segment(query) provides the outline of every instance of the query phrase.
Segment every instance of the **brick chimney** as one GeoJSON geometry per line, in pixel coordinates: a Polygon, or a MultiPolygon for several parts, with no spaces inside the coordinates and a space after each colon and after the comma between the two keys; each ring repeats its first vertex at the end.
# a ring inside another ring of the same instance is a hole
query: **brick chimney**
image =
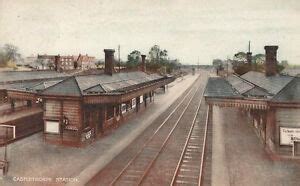
{"type": "Polygon", "coordinates": [[[104,49],[105,57],[105,64],[104,73],[110,75],[112,75],[114,72],[114,54],[115,50],[113,49],[104,49]]]}
{"type": "Polygon", "coordinates": [[[277,74],[277,52],[278,46],[266,46],[264,47],[265,51],[265,75],[268,76],[273,76],[277,74]]]}
{"type": "Polygon", "coordinates": [[[54,65],[55,71],[59,71],[61,66],[60,62],[61,58],[59,54],[55,56],[54,57],[54,65]]]}
{"type": "Polygon", "coordinates": [[[252,54],[250,46],[251,44],[249,40],[248,48],[248,52],[246,53],[247,63],[250,68],[252,65],[252,54]]]}
{"type": "Polygon", "coordinates": [[[146,72],[146,62],[145,61],[146,55],[141,55],[142,59],[141,66],[141,70],[142,72],[146,72]]]}

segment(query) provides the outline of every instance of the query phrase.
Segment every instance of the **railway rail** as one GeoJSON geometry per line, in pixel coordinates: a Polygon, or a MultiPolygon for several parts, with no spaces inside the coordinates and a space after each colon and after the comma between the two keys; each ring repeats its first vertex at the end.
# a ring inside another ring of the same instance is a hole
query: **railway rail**
{"type": "Polygon", "coordinates": [[[193,124],[190,129],[190,131],[188,135],[180,158],[178,163],[173,177],[170,185],[178,185],[182,184],[195,185],[200,185],[203,171],[204,152],[205,152],[207,132],[208,118],[209,111],[202,102],[201,106],[205,108],[200,111],[200,106],[198,109],[198,113],[194,119],[193,124]]]}
{"type": "MultiPolygon", "coordinates": [[[[110,182],[108,185],[147,185],[152,184],[170,185],[191,184],[200,185],[201,181],[203,166],[203,162],[205,154],[205,148],[207,128],[208,108],[202,99],[207,76],[203,76],[197,79],[194,85],[189,90],[184,96],[182,100],[172,110],[152,134],[121,170],[110,182]],[[165,172],[169,172],[169,174],[160,174],[165,172]],[[159,179],[156,178],[158,175],[159,179]]],[[[109,175],[109,173],[104,173],[105,175],[109,175]]]]}

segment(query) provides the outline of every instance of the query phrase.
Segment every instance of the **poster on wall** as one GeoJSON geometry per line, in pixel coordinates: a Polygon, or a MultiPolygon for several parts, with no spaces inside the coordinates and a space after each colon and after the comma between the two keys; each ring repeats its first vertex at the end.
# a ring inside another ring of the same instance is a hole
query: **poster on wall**
{"type": "Polygon", "coordinates": [[[291,146],[293,145],[293,141],[300,141],[300,128],[281,127],[280,128],[280,145],[287,145],[291,146]]]}
{"type": "Polygon", "coordinates": [[[45,121],[45,131],[46,133],[50,133],[59,134],[59,122],[57,121],[45,121]]]}
{"type": "Polygon", "coordinates": [[[135,108],[136,106],[136,98],[133,98],[132,101],[132,108],[135,108]]]}
{"type": "Polygon", "coordinates": [[[144,102],[143,101],[143,96],[144,95],[140,96],[140,103],[144,102]]]}
{"type": "Polygon", "coordinates": [[[126,111],[126,104],[121,104],[121,111],[123,115],[126,111]]]}

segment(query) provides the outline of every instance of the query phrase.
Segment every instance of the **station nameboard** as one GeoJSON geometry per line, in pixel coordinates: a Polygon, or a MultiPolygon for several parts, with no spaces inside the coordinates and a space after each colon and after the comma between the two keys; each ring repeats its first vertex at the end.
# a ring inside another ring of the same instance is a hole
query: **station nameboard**
{"type": "Polygon", "coordinates": [[[292,146],[293,144],[294,139],[300,139],[300,128],[281,127],[280,128],[280,145],[288,145],[292,146]]]}

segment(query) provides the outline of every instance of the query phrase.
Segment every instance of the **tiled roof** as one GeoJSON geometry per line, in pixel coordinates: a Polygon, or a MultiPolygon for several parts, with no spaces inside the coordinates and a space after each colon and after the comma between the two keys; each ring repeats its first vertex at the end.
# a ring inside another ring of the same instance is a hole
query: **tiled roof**
{"type": "Polygon", "coordinates": [[[103,74],[99,75],[94,75],[74,76],[63,81],[55,85],[44,90],[42,94],[51,95],[65,95],[80,96],[84,94],[117,92],[122,91],[129,88],[134,86],[138,86],[156,80],[163,78],[162,76],[157,75],[153,74],[149,75],[143,72],[129,72],[127,73],[116,73],[112,75],[103,74]]]}
{"type": "Polygon", "coordinates": [[[300,102],[300,77],[295,77],[290,83],[275,96],[274,96],[272,100],[274,101],[283,102],[300,102]]]}
{"type": "Polygon", "coordinates": [[[0,84],[3,83],[21,81],[31,80],[46,79],[52,78],[67,77],[68,75],[64,73],[59,73],[55,71],[3,71],[5,72],[0,72],[0,84]]]}
{"type": "Polygon", "coordinates": [[[51,95],[68,96],[81,96],[81,92],[78,86],[78,84],[75,78],[76,77],[69,77],[69,78],[54,85],[44,90],[43,93],[45,95],[51,95]]]}
{"type": "Polygon", "coordinates": [[[252,89],[253,88],[255,88],[253,87],[255,86],[250,83],[235,75],[231,75],[227,77],[227,81],[241,94],[242,94],[252,89]]]}
{"type": "Polygon", "coordinates": [[[239,93],[235,91],[229,83],[223,78],[216,77],[213,77],[209,78],[204,95],[206,97],[217,97],[224,98],[229,97],[238,98],[242,97],[239,93]]]}
{"type": "Polygon", "coordinates": [[[293,78],[293,77],[281,75],[271,76],[265,76],[265,74],[260,72],[249,71],[249,72],[241,76],[244,79],[252,83],[257,86],[262,88],[268,91],[269,94],[275,95],[289,83],[293,78]]]}
{"type": "Polygon", "coordinates": [[[267,91],[259,87],[255,86],[255,87],[244,93],[242,94],[246,96],[257,97],[266,97],[270,95],[267,91]]]}
{"type": "Polygon", "coordinates": [[[66,78],[64,77],[60,78],[47,80],[43,79],[30,81],[22,82],[11,83],[9,84],[0,85],[0,89],[14,90],[18,90],[32,92],[37,92],[45,89],[58,83],[58,82],[62,82],[61,81],[66,78]]]}

